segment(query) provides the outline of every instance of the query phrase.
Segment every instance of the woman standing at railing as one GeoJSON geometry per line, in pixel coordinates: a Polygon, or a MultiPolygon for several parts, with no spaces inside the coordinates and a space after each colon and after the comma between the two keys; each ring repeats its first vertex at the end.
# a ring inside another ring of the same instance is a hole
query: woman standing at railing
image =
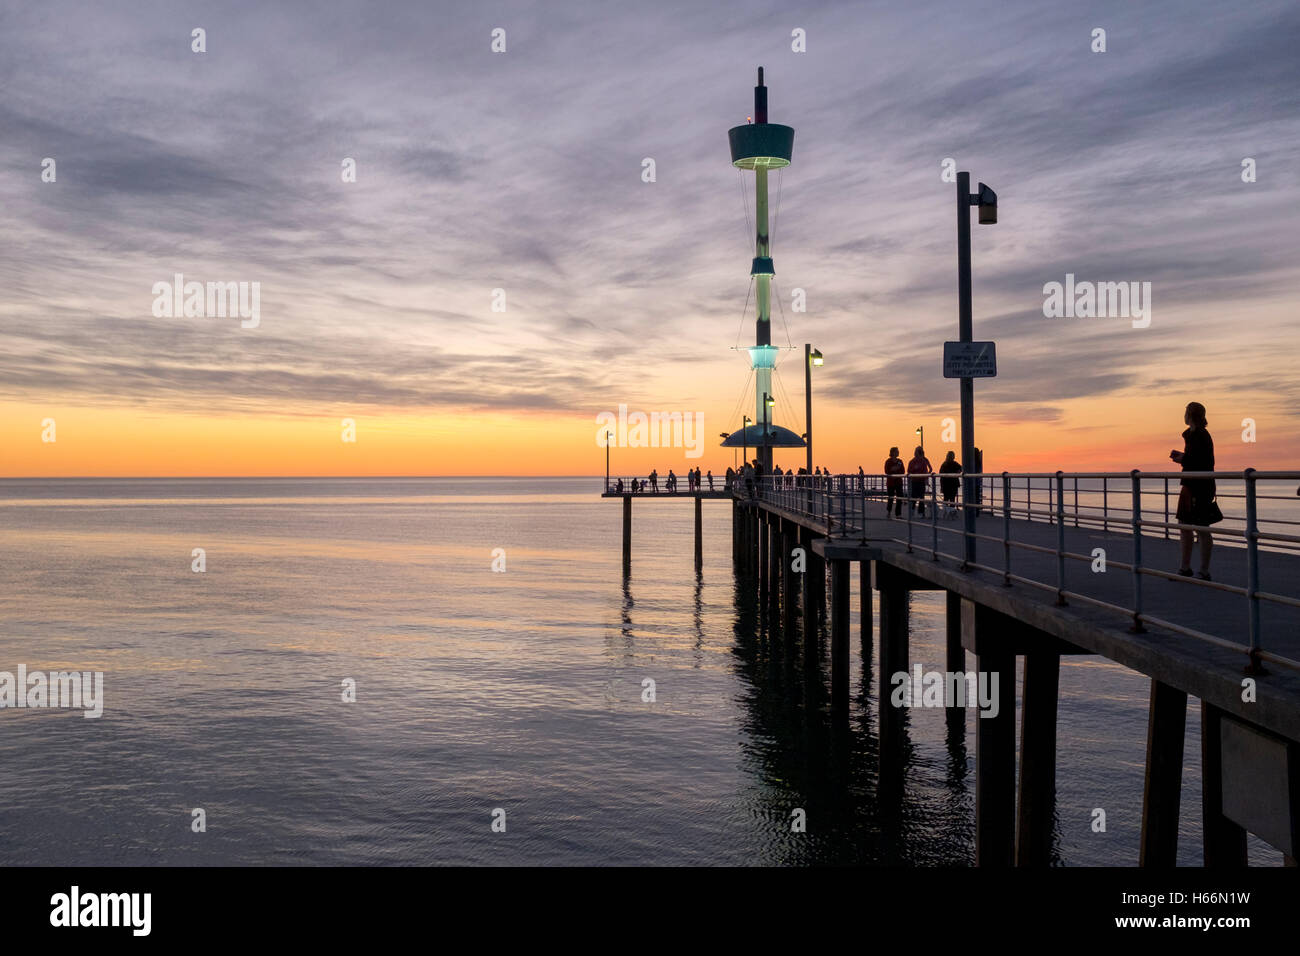
{"type": "MultiPolygon", "coordinates": [[[[1181,556],[1179,575],[1191,577],[1193,573],[1190,564],[1194,538],[1199,539],[1201,568],[1197,576],[1204,580],[1211,580],[1209,569],[1213,542],[1208,526],[1222,520],[1223,516],[1215,500],[1216,483],[1214,478],[1182,478],[1176,516],[1177,523],[1204,526],[1205,530],[1180,530],[1181,556]]],[[[1213,442],[1207,428],[1206,411],[1203,405],[1192,401],[1186,406],[1184,420],[1189,427],[1182,433],[1185,443],[1184,451],[1171,451],[1170,458],[1180,464],[1184,472],[1213,472],[1215,465],[1213,442]]]]}

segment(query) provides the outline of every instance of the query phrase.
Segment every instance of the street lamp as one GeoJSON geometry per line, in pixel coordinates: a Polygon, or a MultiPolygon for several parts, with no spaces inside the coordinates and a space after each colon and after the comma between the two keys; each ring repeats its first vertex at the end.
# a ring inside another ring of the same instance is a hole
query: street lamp
{"type": "MultiPolygon", "coordinates": [[[[978,193],[970,193],[970,173],[962,171],[957,174],[957,206],[959,289],[959,341],[968,343],[973,341],[972,316],[970,228],[969,210],[972,205],[979,208],[979,224],[997,224],[997,197],[995,192],[982,182],[978,184],[978,193]]],[[[969,477],[971,465],[974,459],[973,378],[963,376],[960,380],[961,438],[963,471],[964,565],[969,566],[975,562],[975,523],[976,513],[970,506],[975,496],[975,479],[969,477]]]]}
{"type": "Polygon", "coordinates": [[[748,465],[747,448],[747,427],[754,422],[746,416],[743,416],[742,433],[742,443],[743,453],[746,458],[747,465],[748,465]]]}
{"type": "Polygon", "coordinates": [[[605,434],[606,441],[605,445],[606,449],[606,464],[605,491],[609,492],[610,468],[610,439],[612,435],[611,431],[607,430],[605,434]]]}
{"type": "Polygon", "coordinates": [[[818,350],[812,348],[811,344],[805,343],[805,386],[806,408],[806,473],[811,476],[813,469],[812,428],[811,370],[813,366],[821,367],[824,363],[823,354],[818,350]]]}
{"type": "MultiPolygon", "coordinates": [[[[774,408],[775,402],[774,398],[769,394],[765,392],[763,398],[764,419],[763,426],[763,435],[765,448],[770,441],[770,424],[771,418],[770,409],[774,408]]],[[[764,457],[764,460],[770,462],[772,456],[769,452],[769,455],[764,457]]],[[[771,463],[767,467],[770,472],[771,467],[771,463]]]]}
{"type": "Polygon", "coordinates": [[[919,443],[922,448],[924,448],[924,429],[923,425],[917,427],[914,433],[919,436],[919,443]]]}

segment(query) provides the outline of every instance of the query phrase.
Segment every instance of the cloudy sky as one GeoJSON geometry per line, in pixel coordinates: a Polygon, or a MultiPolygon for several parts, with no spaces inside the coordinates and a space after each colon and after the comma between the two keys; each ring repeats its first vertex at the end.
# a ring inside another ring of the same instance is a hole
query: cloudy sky
{"type": "Polygon", "coordinates": [[[614,450],[616,471],[732,463],[713,443],[752,407],[744,345],[751,343],[752,176],[730,167],[725,130],[750,114],[755,67],[766,68],[772,121],[796,127],[794,164],[773,180],[776,344],[797,346],[782,359],[776,421],[802,432],[802,342],[813,342],[828,358],[814,380],[819,464],[872,470],[920,424],[937,453],[943,418],[957,416],[957,382],[941,378],[942,340],[957,337],[955,187],[941,179],[946,157],[999,192],[999,224],[973,227],[975,337],[998,342],[999,378],[976,383],[977,435],[988,468],[1167,467],[1188,399],[1207,404],[1222,468],[1300,466],[1300,379],[1297,344],[1300,224],[1300,8],[1293,2],[975,2],[955,3],[247,3],[109,2],[5,4],[0,28],[0,475],[594,473],[605,465],[594,438],[597,413],[617,409],[703,412],[710,451],[693,463],[679,450],[614,450]],[[1045,318],[1043,286],[1071,274],[1079,281],[1151,282],[1150,327],[1121,318],[1045,318]],[[154,285],[179,273],[187,280],[260,283],[260,324],[244,329],[237,318],[154,316],[154,285]],[[341,419],[355,420],[357,442],[341,442],[341,419]],[[1255,420],[1258,442],[1242,442],[1242,419],[1255,420]],[[805,290],[807,312],[793,312],[792,290],[805,290]],[[192,52],[194,28],[205,30],[206,52],[192,52]],[[1105,29],[1106,52],[1092,52],[1094,29],[1105,29]],[[792,51],[793,30],[804,30],[807,52],[792,51]],[[1256,182],[1242,182],[1245,158],[1255,160],[1256,182]],[[43,159],[55,160],[55,182],[42,180],[43,159]],[[491,50],[496,28],[505,30],[505,53],[491,50]]]}

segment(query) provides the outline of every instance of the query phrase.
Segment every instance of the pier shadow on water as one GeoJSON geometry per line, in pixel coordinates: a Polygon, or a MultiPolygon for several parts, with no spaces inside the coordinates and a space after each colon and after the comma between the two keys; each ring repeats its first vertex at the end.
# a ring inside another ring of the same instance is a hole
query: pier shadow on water
{"type": "MultiPolygon", "coordinates": [[[[748,691],[742,702],[746,734],[767,744],[755,750],[756,768],[767,788],[764,810],[771,822],[771,858],[761,862],[786,865],[969,865],[973,860],[973,751],[966,733],[967,716],[956,710],[946,716],[946,764],[938,785],[915,786],[908,778],[919,768],[909,711],[897,710],[883,733],[879,724],[877,665],[869,633],[856,645],[850,673],[851,697],[847,718],[834,716],[829,688],[829,620],[819,608],[811,641],[804,642],[801,614],[797,633],[787,634],[779,615],[774,622],[758,599],[756,581],[738,573],[734,588],[735,618],[734,654],[739,677],[748,691]],[[796,810],[803,810],[807,832],[797,832],[796,810]]],[[[851,633],[862,634],[855,618],[851,633]]]]}

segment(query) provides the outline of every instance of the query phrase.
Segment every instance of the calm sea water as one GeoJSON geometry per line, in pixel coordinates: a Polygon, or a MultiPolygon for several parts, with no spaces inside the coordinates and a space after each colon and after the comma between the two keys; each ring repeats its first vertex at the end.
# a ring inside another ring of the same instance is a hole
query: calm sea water
{"type": "MultiPolygon", "coordinates": [[[[448,479],[0,480],[0,670],[103,670],[106,702],[102,719],[59,710],[0,710],[0,864],[967,864],[973,859],[973,714],[962,733],[949,734],[942,710],[912,710],[902,799],[876,804],[875,674],[855,652],[848,733],[832,731],[823,681],[760,634],[752,599],[731,572],[730,505],[706,501],[704,573],[692,568],[692,510],[683,502],[636,502],[632,577],[621,580],[619,502],[599,500],[600,479],[448,479]],[[794,809],[806,811],[807,833],[791,832],[794,809]],[[193,809],[205,810],[207,832],[192,832],[193,809]],[[194,548],[206,550],[206,572],[192,571],[194,548]],[[356,681],[356,703],[341,700],[346,679],[356,681]],[[497,807],[505,810],[506,832],[490,827],[497,807]],[[642,701],[645,679],[655,681],[655,702],[642,701]],[[505,573],[491,570],[497,548],[504,549],[505,573]]],[[[1102,659],[1063,660],[1059,725],[1058,856],[1064,865],[1135,865],[1140,825],[1148,680],[1102,659]],[[1106,810],[1106,832],[1093,832],[1094,808],[1106,810]]],[[[1199,722],[1193,701],[1186,744],[1180,863],[1200,864],[1199,722]]],[[[912,599],[912,663],[943,668],[943,595],[917,592],[912,599]]],[[[1251,838],[1252,863],[1273,864],[1281,857],[1251,838]]]]}

